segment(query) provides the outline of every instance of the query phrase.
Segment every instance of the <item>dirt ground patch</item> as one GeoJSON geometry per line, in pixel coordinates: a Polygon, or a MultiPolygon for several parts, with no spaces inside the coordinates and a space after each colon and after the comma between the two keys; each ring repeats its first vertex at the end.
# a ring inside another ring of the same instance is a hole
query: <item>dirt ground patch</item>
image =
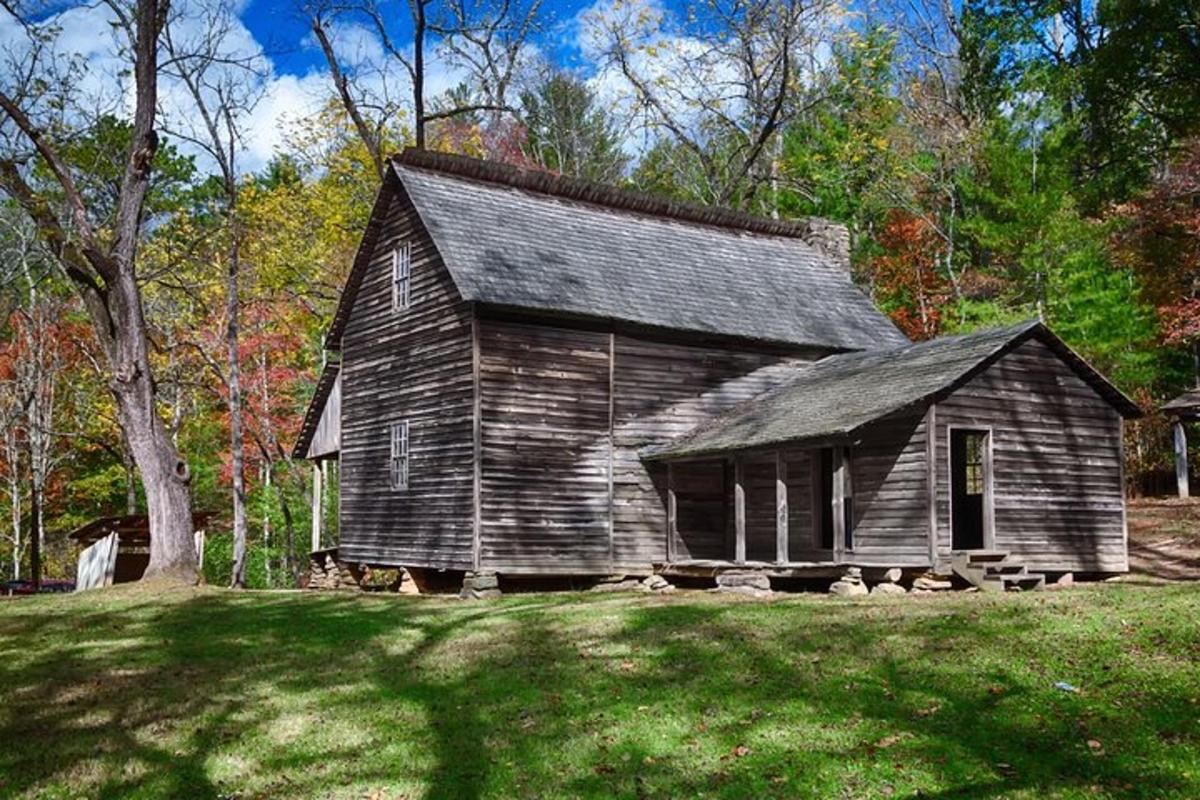
{"type": "Polygon", "coordinates": [[[1131,573],[1167,580],[1200,580],[1200,498],[1140,498],[1128,502],[1129,550],[1131,573]]]}

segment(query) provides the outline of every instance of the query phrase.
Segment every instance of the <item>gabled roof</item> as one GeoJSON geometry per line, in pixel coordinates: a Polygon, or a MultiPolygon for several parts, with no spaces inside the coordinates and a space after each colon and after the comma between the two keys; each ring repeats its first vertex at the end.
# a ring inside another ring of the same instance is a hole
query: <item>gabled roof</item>
{"type": "Polygon", "coordinates": [[[1111,384],[1040,322],[1030,322],[893,348],[833,355],[801,370],[793,380],[706,423],[665,446],[644,452],[646,458],[690,457],[805,440],[848,438],[864,425],[955,390],[1005,354],[1033,337],[1043,342],[1123,416],[1132,418],[1142,415],[1138,406],[1111,384]]]}
{"type": "MultiPolygon", "coordinates": [[[[716,209],[692,206],[582,181],[454,156],[411,150],[392,160],[388,184],[403,191],[415,208],[464,300],[504,308],[602,319],[677,330],[786,344],[845,350],[900,344],[908,341],[853,283],[848,273],[803,240],[811,229],[807,224],[764,219],[716,209]]],[[[327,342],[336,349],[361,276],[352,273],[327,342]]],[[[365,269],[369,248],[357,260],[355,270],[365,269]]]]}

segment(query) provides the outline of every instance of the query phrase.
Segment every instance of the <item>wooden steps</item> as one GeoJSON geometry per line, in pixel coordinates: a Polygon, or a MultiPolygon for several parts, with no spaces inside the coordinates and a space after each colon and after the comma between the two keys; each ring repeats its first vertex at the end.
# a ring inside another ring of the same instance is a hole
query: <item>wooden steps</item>
{"type": "Polygon", "coordinates": [[[992,550],[972,550],[953,553],[951,566],[954,574],[983,591],[1027,591],[1040,590],[1045,587],[1045,574],[1029,572],[1025,566],[1012,560],[1008,552],[992,550]]]}

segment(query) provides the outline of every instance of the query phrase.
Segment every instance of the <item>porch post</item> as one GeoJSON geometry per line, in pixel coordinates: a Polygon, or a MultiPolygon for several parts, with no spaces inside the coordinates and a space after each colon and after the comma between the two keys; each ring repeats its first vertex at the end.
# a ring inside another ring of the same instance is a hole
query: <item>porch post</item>
{"type": "Polygon", "coordinates": [[[745,466],[743,457],[739,455],[734,457],[735,484],[734,489],[735,523],[735,562],[739,564],[745,563],[746,557],[746,520],[745,497],[745,466]]]}
{"type": "Polygon", "coordinates": [[[315,552],[321,548],[322,510],[322,472],[320,462],[313,461],[312,509],[311,551],[315,552]]]}
{"type": "Polygon", "coordinates": [[[1175,467],[1178,496],[1182,498],[1189,498],[1189,492],[1187,442],[1186,433],[1182,419],[1177,419],[1174,426],[1174,441],[1175,467]]]}
{"type": "Polygon", "coordinates": [[[789,514],[787,488],[787,475],[786,462],[782,451],[776,451],[776,483],[775,487],[776,501],[776,562],[782,564],[789,560],[789,514]]]}
{"type": "Polygon", "coordinates": [[[666,550],[668,563],[674,562],[676,557],[677,517],[677,500],[675,488],[675,477],[673,463],[667,462],[667,535],[666,550]]]}
{"type": "Polygon", "coordinates": [[[925,418],[926,450],[926,499],[929,528],[929,555],[931,567],[936,567],[939,552],[938,537],[937,484],[937,471],[936,450],[937,440],[936,405],[931,403],[927,410],[925,418]]]}
{"type": "Polygon", "coordinates": [[[835,562],[841,562],[844,556],[845,542],[845,518],[844,514],[845,480],[845,468],[844,451],[841,446],[832,447],[833,459],[832,514],[833,532],[833,549],[835,562]]]}

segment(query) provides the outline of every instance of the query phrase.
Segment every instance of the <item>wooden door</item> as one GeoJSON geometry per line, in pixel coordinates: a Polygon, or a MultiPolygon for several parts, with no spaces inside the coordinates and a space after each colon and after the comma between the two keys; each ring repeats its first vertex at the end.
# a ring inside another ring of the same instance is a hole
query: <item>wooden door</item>
{"type": "Polygon", "coordinates": [[[986,468],[987,432],[951,429],[950,433],[952,544],[954,550],[982,549],[985,545],[985,499],[987,492],[987,481],[990,477],[986,468]]]}

